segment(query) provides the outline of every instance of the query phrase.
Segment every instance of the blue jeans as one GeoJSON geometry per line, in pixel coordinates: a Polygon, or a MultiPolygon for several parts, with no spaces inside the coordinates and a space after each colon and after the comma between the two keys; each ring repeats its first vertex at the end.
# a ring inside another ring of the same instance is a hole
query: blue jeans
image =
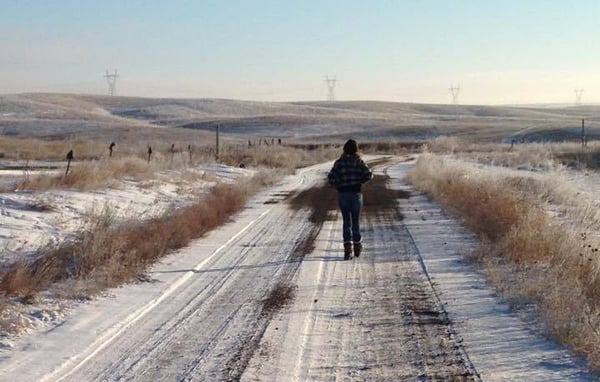
{"type": "Polygon", "coordinates": [[[362,239],[360,231],[360,215],[363,203],[362,193],[358,192],[338,192],[338,203],[343,219],[343,239],[344,243],[360,243],[362,239]]]}

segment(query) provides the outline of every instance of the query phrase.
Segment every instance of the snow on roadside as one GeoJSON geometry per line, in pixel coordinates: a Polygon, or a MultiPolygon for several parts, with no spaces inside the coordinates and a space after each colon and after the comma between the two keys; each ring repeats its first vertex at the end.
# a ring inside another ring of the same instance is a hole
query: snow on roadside
{"type": "Polygon", "coordinates": [[[231,183],[242,177],[251,175],[254,171],[231,167],[219,164],[214,165],[162,172],[154,179],[140,181],[120,180],[113,187],[91,191],[53,190],[38,192],[25,191],[0,194],[0,247],[2,251],[0,262],[9,262],[24,255],[31,255],[39,248],[49,243],[61,241],[84,228],[89,218],[104,213],[109,213],[118,219],[136,218],[146,219],[158,216],[173,208],[189,203],[219,181],[231,183]]]}
{"type": "MultiPolygon", "coordinates": [[[[290,190],[294,190],[306,181],[305,168],[285,178],[274,189],[269,188],[252,198],[249,205],[224,226],[214,230],[201,239],[167,256],[155,264],[149,272],[152,282],[131,283],[108,291],[102,297],[77,305],[75,310],[66,305],[70,301],[63,301],[65,307],[53,321],[44,322],[38,321],[36,331],[20,338],[0,337],[0,375],[6,377],[18,375],[20,381],[57,380],[53,376],[40,377],[48,373],[59,372],[62,365],[67,370],[90,353],[111,342],[112,338],[149,317],[158,317],[156,308],[163,304],[179,303],[200,291],[193,288],[187,290],[186,285],[196,277],[198,272],[208,272],[212,275],[211,269],[219,269],[223,266],[216,262],[224,252],[236,248],[246,251],[249,240],[260,232],[271,231],[270,227],[273,223],[262,226],[263,220],[274,215],[287,217],[287,212],[280,215],[270,212],[275,208],[266,202],[276,198],[283,201],[290,190]]],[[[244,176],[252,173],[234,168],[220,167],[224,173],[234,173],[244,176]]],[[[270,251],[261,251],[262,246],[256,250],[262,264],[270,251]]],[[[31,308],[27,318],[35,314],[43,316],[40,308],[31,308]]],[[[238,257],[226,256],[221,260],[226,263],[238,257]]],[[[179,314],[173,309],[167,308],[164,314],[179,314]]],[[[286,212],[288,208],[282,203],[278,207],[286,212]]],[[[290,239],[288,245],[292,245],[295,239],[290,239]]]]}
{"type": "MultiPolygon", "coordinates": [[[[475,271],[464,257],[476,247],[476,237],[461,226],[457,220],[447,218],[437,203],[430,200],[425,196],[417,193],[405,200],[399,200],[404,214],[404,222],[422,258],[423,266],[437,291],[438,297],[451,318],[471,361],[483,379],[487,381],[596,381],[597,375],[590,373],[585,361],[563,346],[545,337],[542,328],[529,321],[523,321],[524,317],[510,308],[488,284],[483,275],[475,271]]],[[[411,190],[404,180],[411,164],[406,163],[392,168],[390,173],[395,180],[391,187],[398,189],[411,190]]]]}
{"type": "Polygon", "coordinates": [[[549,214],[559,222],[576,231],[586,232],[587,236],[600,242],[600,197],[600,175],[597,171],[589,170],[580,170],[564,167],[558,169],[543,171],[535,169],[518,169],[477,163],[467,160],[463,160],[445,156],[444,163],[466,170],[472,177],[486,176],[504,180],[512,178],[531,179],[541,183],[539,188],[529,189],[533,192],[542,193],[547,200],[546,207],[549,214]]]}
{"type": "MultiPolygon", "coordinates": [[[[53,190],[38,192],[25,191],[0,194],[0,264],[8,264],[16,259],[34,255],[39,248],[50,243],[58,243],[84,229],[91,217],[109,212],[117,221],[131,219],[147,219],[159,216],[172,209],[190,203],[207,191],[218,182],[233,183],[254,174],[255,170],[238,168],[217,164],[211,164],[180,170],[163,171],[157,174],[156,178],[142,181],[120,180],[110,188],[89,191],[53,190]]],[[[0,309],[0,349],[10,349],[12,345],[10,334],[21,334],[35,329],[39,330],[54,325],[66,315],[76,302],[47,297],[42,292],[32,304],[17,304],[5,309],[0,309]]],[[[14,177],[15,173],[3,174],[14,177]]]]}

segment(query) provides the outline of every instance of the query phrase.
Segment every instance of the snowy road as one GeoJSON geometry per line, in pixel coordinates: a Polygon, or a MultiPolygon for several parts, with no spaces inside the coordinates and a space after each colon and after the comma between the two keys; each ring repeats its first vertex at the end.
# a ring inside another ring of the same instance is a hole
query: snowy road
{"type": "MultiPolygon", "coordinates": [[[[416,194],[399,202],[401,208],[365,215],[363,229],[366,252],[358,260],[342,261],[340,215],[325,221],[308,256],[300,257],[296,249],[314,229],[305,210],[293,211],[286,202],[290,195],[320,183],[328,164],[306,169],[253,199],[235,220],[162,261],[151,271],[152,282],[125,286],[111,292],[113,296],[96,300],[77,309],[65,322],[51,330],[19,340],[13,349],[0,354],[0,380],[39,381],[169,381],[246,380],[250,381],[409,380],[593,380],[582,363],[565,350],[536,334],[519,321],[460,257],[474,246],[474,239],[454,221],[443,216],[437,205],[416,194]],[[286,285],[295,287],[295,295],[281,311],[268,305],[273,292],[286,285]]],[[[402,178],[412,163],[397,161],[377,167],[391,177],[391,187],[409,189],[402,178]]]]}

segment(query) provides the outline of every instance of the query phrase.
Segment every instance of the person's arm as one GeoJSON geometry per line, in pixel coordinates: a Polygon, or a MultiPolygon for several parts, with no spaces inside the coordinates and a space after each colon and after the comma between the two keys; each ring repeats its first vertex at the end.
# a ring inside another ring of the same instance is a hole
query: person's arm
{"type": "Polygon", "coordinates": [[[364,183],[372,179],[373,175],[367,164],[362,161],[362,183],[364,183]]]}
{"type": "Polygon", "coordinates": [[[336,161],[333,166],[331,170],[329,172],[327,177],[328,179],[328,183],[333,186],[336,187],[339,182],[339,174],[337,166],[338,162],[336,161]]]}

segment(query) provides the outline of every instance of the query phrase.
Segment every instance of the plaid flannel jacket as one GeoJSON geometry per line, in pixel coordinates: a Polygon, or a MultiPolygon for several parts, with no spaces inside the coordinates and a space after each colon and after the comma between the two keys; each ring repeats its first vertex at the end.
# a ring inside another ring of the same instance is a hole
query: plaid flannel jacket
{"type": "Polygon", "coordinates": [[[360,185],[368,181],[372,178],[372,172],[360,157],[349,155],[344,155],[337,160],[328,174],[328,182],[339,190],[342,191],[356,191],[360,192],[360,185]]]}

